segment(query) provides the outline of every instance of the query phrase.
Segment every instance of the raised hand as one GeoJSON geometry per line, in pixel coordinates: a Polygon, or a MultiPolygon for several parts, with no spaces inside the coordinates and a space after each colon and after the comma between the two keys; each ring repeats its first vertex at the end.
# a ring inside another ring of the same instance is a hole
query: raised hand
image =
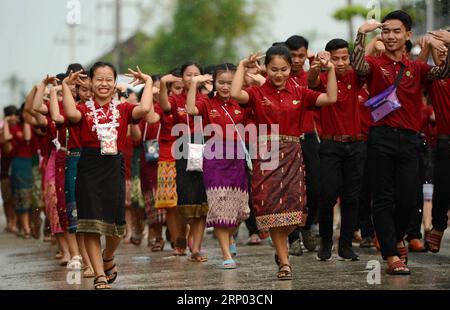
{"type": "Polygon", "coordinates": [[[137,71],[135,71],[129,68],[129,74],[125,74],[126,76],[134,78],[132,79],[134,80],[130,83],[133,87],[138,85],[147,83],[148,81],[152,82],[152,80],[151,76],[144,73],[140,70],[139,66],[136,67],[137,71]]]}
{"type": "Polygon", "coordinates": [[[429,31],[429,33],[433,38],[442,42],[448,45],[449,43],[450,45],[450,32],[446,30],[440,30],[436,31],[429,31]]]}
{"type": "Polygon", "coordinates": [[[161,82],[166,84],[167,83],[182,82],[182,78],[174,76],[175,75],[169,74],[167,75],[166,75],[161,78],[161,82]]]}
{"type": "Polygon", "coordinates": [[[247,75],[251,78],[257,83],[261,86],[262,85],[266,82],[266,78],[260,74],[255,74],[248,72],[247,71],[247,75]]]}
{"type": "Polygon", "coordinates": [[[62,82],[68,85],[81,85],[83,86],[87,83],[82,80],[88,76],[85,74],[83,74],[83,70],[81,70],[74,73],[71,71],[69,75],[62,82]]]}
{"type": "Polygon", "coordinates": [[[42,81],[42,83],[46,86],[50,84],[54,85],[55,87],[59,81],[55,76],[49,76],[47,73],[46,79],[45,77],[42,81]]]}
{"type": "Polygon", "coordinates": [[[381,23],[377,21],[374,19],[369,19],[371,20],[367,20],[364,24],[359,27],[358,32],[361,33],[368,33],[387,25],[389,24],[387,23],[381,23]]]}
{"type": "Polygon", "coordinates": [[[260,68],[258,61],[263,58],[265,57],[265,55],[259,52],[255,54],[251,54],[248,58],[242,60],[241,63],[247,68],[252,68],[256,67],[260,70],[261,70],[261,66],[260,68]]]}
{"type": "Polygon", "coordinates": [[[212,82],[213,80],[213,79],[212,75],[208,74],[204,74],[206,75],[201,75],[193,77],[192,81],[196,83],[201,83],[212,82]]]}

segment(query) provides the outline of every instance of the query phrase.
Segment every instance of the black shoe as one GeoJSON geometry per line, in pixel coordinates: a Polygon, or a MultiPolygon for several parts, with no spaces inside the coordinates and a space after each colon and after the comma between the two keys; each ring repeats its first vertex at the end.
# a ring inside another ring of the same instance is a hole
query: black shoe
{"type": "Polygon", "coordinates": [[[360,243],[360,248],[370,248],[374,247],[374,243],[372,237],[368,236],[370,237],[364,237],[360,243]]]}
{"type": "Polygon", "coordinates": [[[338,252],[339,258],[339,260],[348,261],[358,261],[360,260],[358,255],[349,247],[340,247],[338,252]]]}
{"type": "Polygon", "coordinates": [[[320,248],[317,255],[317,260],[322,261],[327,261],[331,260],[332,254],[332,246],[333,246],[332,242],[326,242],[322,241],[320,248]]]}

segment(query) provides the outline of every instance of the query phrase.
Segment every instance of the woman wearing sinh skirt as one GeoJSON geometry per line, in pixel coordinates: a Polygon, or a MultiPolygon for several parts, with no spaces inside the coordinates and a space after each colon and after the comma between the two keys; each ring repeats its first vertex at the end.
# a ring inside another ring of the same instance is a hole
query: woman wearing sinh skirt
{"type": "Polygon", "coordinates": [[[232,256],[235,252],[231,250],[233,234],[242,221],[248,218],[250,213],[248,202],[248,180],[244,155],[245,141],[242,140],[242,135],[238,133],[235,125],[245,123],[248,109],[241,108],[235,100],[230,98],[231,83],[237,67],[231,64],[222,64],[215,68],[213,78],[208,75],[193,78],[188,94],[187,103],[188,113],[192,115],[200,115],[205,123],[216,126],[218,132],[208,141],[205,151],[205,157],[203,163],[203,174],[209,208],[206,223],[207,227],[214,227],[216,236],[222,249],[223,261],[220,267],[224,269],[236,269],[236,263],[232,256]],[[196,98],[196,91],[198,84],[209,80],[213,79],[213,90],[209,97],[202,97],[196,98]],[[229,128],[234,129],[230,133],[229,128]]]}
{"type": "Polygon", "coordinates": [[[80,126],[80,132],[82,151],[78,166],[78,173],[76,183],[76,200],[78,212],[78,223],[77,232],[85,232],[85,245],[95,273],[94,289],[110,289],[109,285],[117,279],[117,268],[114,262],[114,254],[119,244],[125,228],[125,201],[124,192],[125,184],[123,158],[121,153],[124,149],[128,127],[132,123],[138,123],[149,111],[152,100],[152,82],[151,77],[143,73],[130,70],[136,81],[145,83],[145,89],[140,105],[135,105],[128,103],[121,103],[112,99],[115,91],[117,72],[110,63],[98,62],[90,69],[90,76],[93,96],[93,100],[83,105],[76,106],[70,91],[69,85],[77,83],[83,84],[81,72],[73,73],[63,81],[64,110],[69,121],[80,126]],[[100,239],[101,234],[106,236],[106,247],[102,255],[100,239]]]}

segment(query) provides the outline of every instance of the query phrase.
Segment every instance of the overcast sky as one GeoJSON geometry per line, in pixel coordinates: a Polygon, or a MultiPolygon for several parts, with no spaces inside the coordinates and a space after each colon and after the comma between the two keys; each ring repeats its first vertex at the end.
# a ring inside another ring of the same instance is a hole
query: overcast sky
{"type": "MultiPolygon", "coordinates": [[[[70,61],[70,54],[68,46],[68,27],[66,23],[66,17],[69,11],[67,7],[69,0],[2,0],[2,18],[0,22],[0,29],[2,44],[0,51],[0,58],[2,62],[0,74],[0,106],[19,102],[11,102],[12,98],[5,81],[14,73],[23,83],[23,87],[27,89],[42,78],[46,73],[55,74],[64,71],[70,61]]],[[[346,0],[276,0],[271,2],[271,17],[265,20],[268,31],[268,42],[284,40],[292,34],[301,34],[307,37],[316,37],[311,43],[311,49],[315,50],[322,49],[327,41],[336,37],[347,38],[347,25],[334,20],[331,15],[335,9],[346,5],[346,0]]],[[[113,0],[79,0],[81,7],[81,23],[76,29],[76,37],[79,41],[75,53],[77,62],[88,63],[110,49],[114,41],[113,32],[113,25],[114,11],[112,6],[113,0]]],[[[153,29],[170,16],[167,9],[167,1],[161,0],[123,0],[126,4],[123,10],[123,37],[127,37],[138,28],[140,20],[139,8],[137,4],[141,3],[146,7],[154,8],[149,19],[142,27],[147,33],[151,34],[153,29]]],[[[354,3],[365,5],[370,0],[353,0],[354,3]]],[[[356,29],[358,22],[353,25],[356,29]]]]}

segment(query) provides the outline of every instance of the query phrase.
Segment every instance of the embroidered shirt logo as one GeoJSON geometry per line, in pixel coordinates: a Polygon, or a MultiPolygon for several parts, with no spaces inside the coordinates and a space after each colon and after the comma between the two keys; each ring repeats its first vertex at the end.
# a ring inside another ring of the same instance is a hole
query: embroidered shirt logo
{"type": "Polygon", "coordinates": [[[301,102],[297,100],[293,100],[293,104],[296,105],[297,105],[301,102]]]}
{"type": "Polygon", "coordinates": [[[220,117],[220,115],[217,110],[213,109],[212,109],[209,114],[211,118],[212,117],[220,117]]]}
{"type": "Polygon", "coordinates": [[[234,110],[234,113],[237,115],[241,114],[241,111],[239,110],[234,110]]]}
{"type": "Polygon", "coordinates": [[[186,109],[179,107],[177,109],[177,114],[180,116],[185,116],[187,114],[186,109]]]}

